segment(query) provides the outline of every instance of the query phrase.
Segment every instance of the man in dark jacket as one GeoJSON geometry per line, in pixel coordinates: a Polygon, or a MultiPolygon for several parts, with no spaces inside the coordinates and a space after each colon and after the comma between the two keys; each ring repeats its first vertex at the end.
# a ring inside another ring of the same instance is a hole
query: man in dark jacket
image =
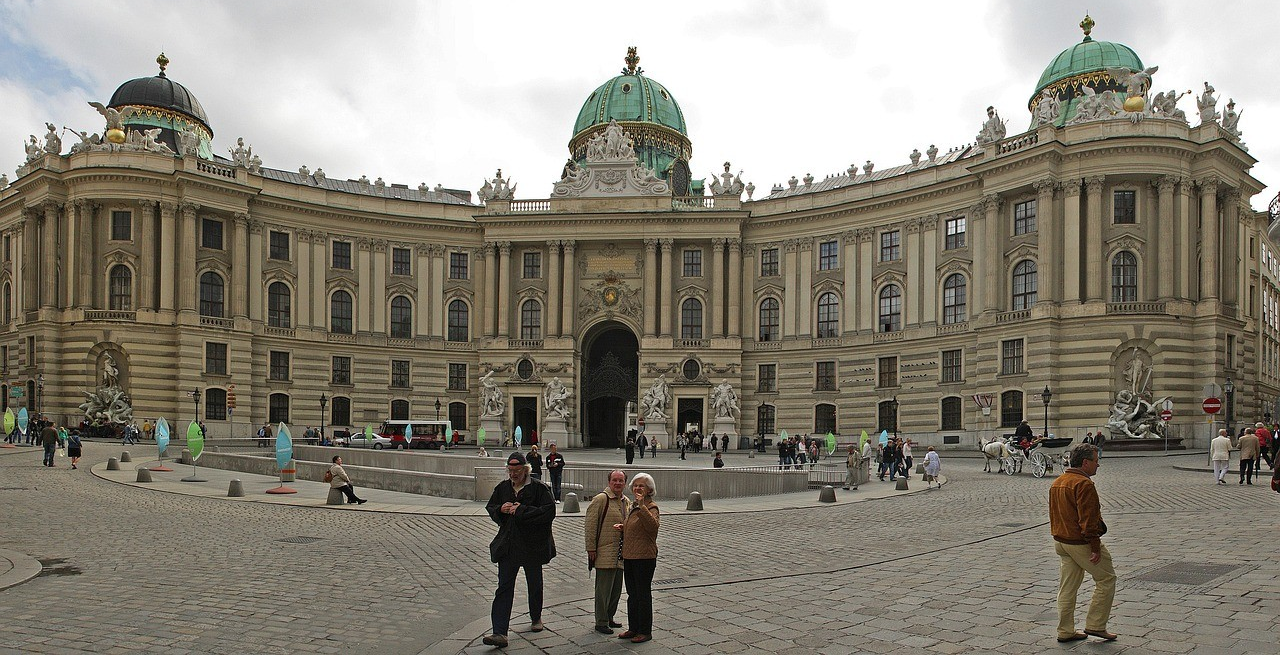
{"type": "Polygon", "coordinates": [[[44,451],[44,457],[43,462],[44,466],[50,467],[54,467],[54,454],[59,441],[59,437],[56,429],[46,422],[41,430],[39,439],[44,451]]]}
{"type": "Polygon", "coordinates": [[[487,645],[503,647],[508,645],[507,635],[513,601],[515,580],[520,568],[524,568],[528,591],[529,613],[532,631],[540,633],[544,628],[541,618],[543,599],[543,566],[556,556],[551,524],[555,516],[555,501],[549,488],[539,481],[530,478],[530,469],[524,456],[518,450],[507,458],[508,478],[496,486],[486,506],[487,513],[500,529],[490,545],[491,560],[498,564],[498,583],[491,614],[493,633],[482,640],[487,645]]]}

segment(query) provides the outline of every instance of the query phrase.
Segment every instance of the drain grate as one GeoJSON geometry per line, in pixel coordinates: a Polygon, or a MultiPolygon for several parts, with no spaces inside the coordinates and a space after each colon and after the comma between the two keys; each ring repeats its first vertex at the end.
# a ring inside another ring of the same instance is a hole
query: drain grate
{"type": "Polygon", "coordinates": [[[324,539],[319,537],[298,536],[290,537],[279,539],[276,542],[295,544],[310,544],[324,539]]]}
{"type": "Polygon", "coordinates": [[[1187,562],[1174,562],[1147,571],[1134,577],[1133,581],[1194,586],[1204,585],[1239,568],[1241,565],[1223,564],[1211,564],[1187,562]]]}
{"type": "Polygon", "coordinates": [[[659,586],[665,586],[669,585],[682,584],[688,581],[684,578],[673,578],[671,579],[657,580],[653,582],[654,585],[659,586]]]}

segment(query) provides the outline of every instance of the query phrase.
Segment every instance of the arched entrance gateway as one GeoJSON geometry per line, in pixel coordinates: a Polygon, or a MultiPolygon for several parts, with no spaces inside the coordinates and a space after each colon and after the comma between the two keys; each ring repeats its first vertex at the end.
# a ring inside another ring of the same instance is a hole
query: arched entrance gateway
{"type": "Polygon", "coordinates": [[[627,326],[615,321],[607,321],[591,328],[583,338],[580,410],[583,445],[590,447],[615,447],[623,445],[629,420],[628,404],[637,401],[639,349],[637,337],[627,326]]]}

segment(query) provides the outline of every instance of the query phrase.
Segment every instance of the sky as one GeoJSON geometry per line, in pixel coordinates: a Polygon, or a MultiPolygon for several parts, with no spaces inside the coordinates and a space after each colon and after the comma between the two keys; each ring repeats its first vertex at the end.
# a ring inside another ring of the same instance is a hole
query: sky
{"type": "MultiPolygon", "coordinates": [[[[1280,48],[1269,45],[1280,32],[1280,13],[1269,0],[1219,0],[1211,5],[1185,0],[801,2],[759,1],[720,3],[483,2],[209,1],[0,1],[0,170],[13,178],[29,134],[43,135],[45,122],[100,133],[103,120],[86,102],[105,102],[126,80],[154,75],[161,50],[170,60],[168,75],[197,95],[214,129],[214,151],[223,155],[242,136],[269,168],[323,167],[329,178],[382,177],[389,183],[476,190],[499,169],[518,186],[517,199],[548,198],[562,168],[576,115],[592,90],[620,72],[628,45],[637,47],[645,74],[667,87],[684,111],[693,148],[693,176],[710,177],[728,161],[763,197],[771,186],[810,173],[819,179],[870,159],[880,168],[907,163],[912,148],[946,150],[973,142],[990,104],[1007,120],[1010,137],[1028,129],[1027,103],[1044,68],[1061,51],[1082,40],[1079,24],[1087,10],[1096,22],[1093,38],[1128,44],[1148,66],[1159,66],[1154,89],[1201,90],[1206,80],[1219,90],[1219,110],[1235,98],[1245,143],[1258,162],[1251,174],[1270,187],[1251,201],[1263,210],[1280,188],[1280,48]]],[[[1178,105],[1198,123],[1191,95],[1178,105]]]]}

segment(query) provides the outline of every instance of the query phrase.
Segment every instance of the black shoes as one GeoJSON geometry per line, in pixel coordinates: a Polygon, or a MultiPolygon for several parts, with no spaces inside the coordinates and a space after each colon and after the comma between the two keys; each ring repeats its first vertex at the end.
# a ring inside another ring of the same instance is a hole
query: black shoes
{"type": "Polygon", "coordinates": [[[358,499],[357,502],[357,504],[363,504],[367,502],[367,499],[358,499]]]}
{"type": "Polygon", "coordinates": [[[597,625],[594,629],[599,633],[607,635],[614,635],[613,630],[607,626],[597,625]]]}
{"type": "Polygon", "coordinates": [[[611,620],[609,623],[609,627],[612,628],[619,628],[623,627],[623,624],[611,620]]]}

